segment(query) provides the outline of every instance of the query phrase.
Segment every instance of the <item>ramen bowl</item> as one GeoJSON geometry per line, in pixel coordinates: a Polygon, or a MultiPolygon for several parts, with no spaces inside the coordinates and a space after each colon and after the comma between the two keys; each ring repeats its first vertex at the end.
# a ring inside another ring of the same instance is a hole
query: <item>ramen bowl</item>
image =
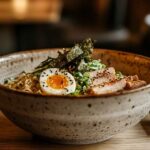
{"type": "Polygon", "coordinates": [[[118,70],[122,71],[124,74],[131,75],[137,74],[142,79],[147,81],[147,85],[137,89],[115,93],[116,94],[97,96],[82,96],[78,97],[68,96],[50,96],[26,93],[13,90],[7,88],[2,85],[5,78],[11,77],[16,75],[23,71],[30,71],[49,56],[53,57],[57,57],[58,49],[49,49],[45,50],[39,50],[22,52],[0,57],[0,83],[1,81],[0,90],[0,109],[8,118],[18,126],[33,134],[47,139],[53,142],[65,144],[87,144],[100,142],[109,139],[114,135],[127,129],[135,125],[149,113],[150,105],[150,58],[128,53],[101,49],[94,49],[93,58],[100,59],[109,66],[114,66],[118,70]]]}

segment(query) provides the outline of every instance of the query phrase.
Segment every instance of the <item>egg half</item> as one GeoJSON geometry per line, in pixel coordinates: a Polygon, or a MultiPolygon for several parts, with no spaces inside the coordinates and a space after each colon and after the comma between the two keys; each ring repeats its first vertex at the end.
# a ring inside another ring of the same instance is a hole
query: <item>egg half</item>
{"type": "Polygon", "coordinates": [[[76,88],[76,83],[74,77],[68,72],[64,70],[61,70],[57,68],[50,68],[45,70],[41,73],[40,78],[40,84],[41,90],[42,90],[44,94],[53,95],[67,95],[74,92],[76,88]]]}

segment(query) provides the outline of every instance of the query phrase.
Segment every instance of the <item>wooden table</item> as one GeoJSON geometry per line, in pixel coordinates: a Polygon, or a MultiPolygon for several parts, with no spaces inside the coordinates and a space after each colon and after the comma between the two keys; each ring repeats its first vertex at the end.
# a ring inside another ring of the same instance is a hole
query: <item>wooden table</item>
{"type": "Polygon", "coordinates": [[[0,150],[150,150],[150,117],[145,118],[142,122],[134,127],[123,132],[115,136],[111,139],[105,142],[97,144],[89,145],[76,146],[68,145],[58,145],[36,139],[32,137],[32,135],[17,127],[7,119],[6,118],[1,112],[0,115],[0,150]]]}

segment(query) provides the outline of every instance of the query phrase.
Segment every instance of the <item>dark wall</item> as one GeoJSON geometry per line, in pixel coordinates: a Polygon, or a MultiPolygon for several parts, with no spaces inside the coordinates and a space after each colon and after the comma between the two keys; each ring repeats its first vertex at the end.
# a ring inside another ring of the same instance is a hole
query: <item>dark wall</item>
{"type": "Polygon", "coordinates": [[[70,1],[68,0],[64,0],[63,10],[61,16],[61,21],[57,23],[16,23],[6,24],[0,25],[0,53],[8,53],[14,51],[19,51],[24,50],[44,48],[57,47],[70,47],[76,42],[80,41],[85,38],[90,37],[96,40],[96,47],[102,48],[117,49],[125,51],[128,51],[145,55],[150,56],[149,50],[150,48],[150,29],[148,25],[144,21],[145,16],[150,12],[150,1],[148,0],[112,0],[81,0],[74,0],[70,1]]]}

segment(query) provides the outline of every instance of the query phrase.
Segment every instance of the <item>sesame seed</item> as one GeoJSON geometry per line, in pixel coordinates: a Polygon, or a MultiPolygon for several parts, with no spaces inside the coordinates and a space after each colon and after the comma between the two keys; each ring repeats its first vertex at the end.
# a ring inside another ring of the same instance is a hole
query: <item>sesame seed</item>
{"type": "Polygon", "coordinates": [[[55,72],[56,75],[58,75],[57,69],[55,72]]]}
{"type": "Polygon", "coordinates": [[[65,73],[64,71],[64,75],[67,75],[66,71],[65,73]]]}
{"type": "Polygon", "coordinates": [[[69,90],[67,88],[63,88],[68,92],[69,90]]]}

